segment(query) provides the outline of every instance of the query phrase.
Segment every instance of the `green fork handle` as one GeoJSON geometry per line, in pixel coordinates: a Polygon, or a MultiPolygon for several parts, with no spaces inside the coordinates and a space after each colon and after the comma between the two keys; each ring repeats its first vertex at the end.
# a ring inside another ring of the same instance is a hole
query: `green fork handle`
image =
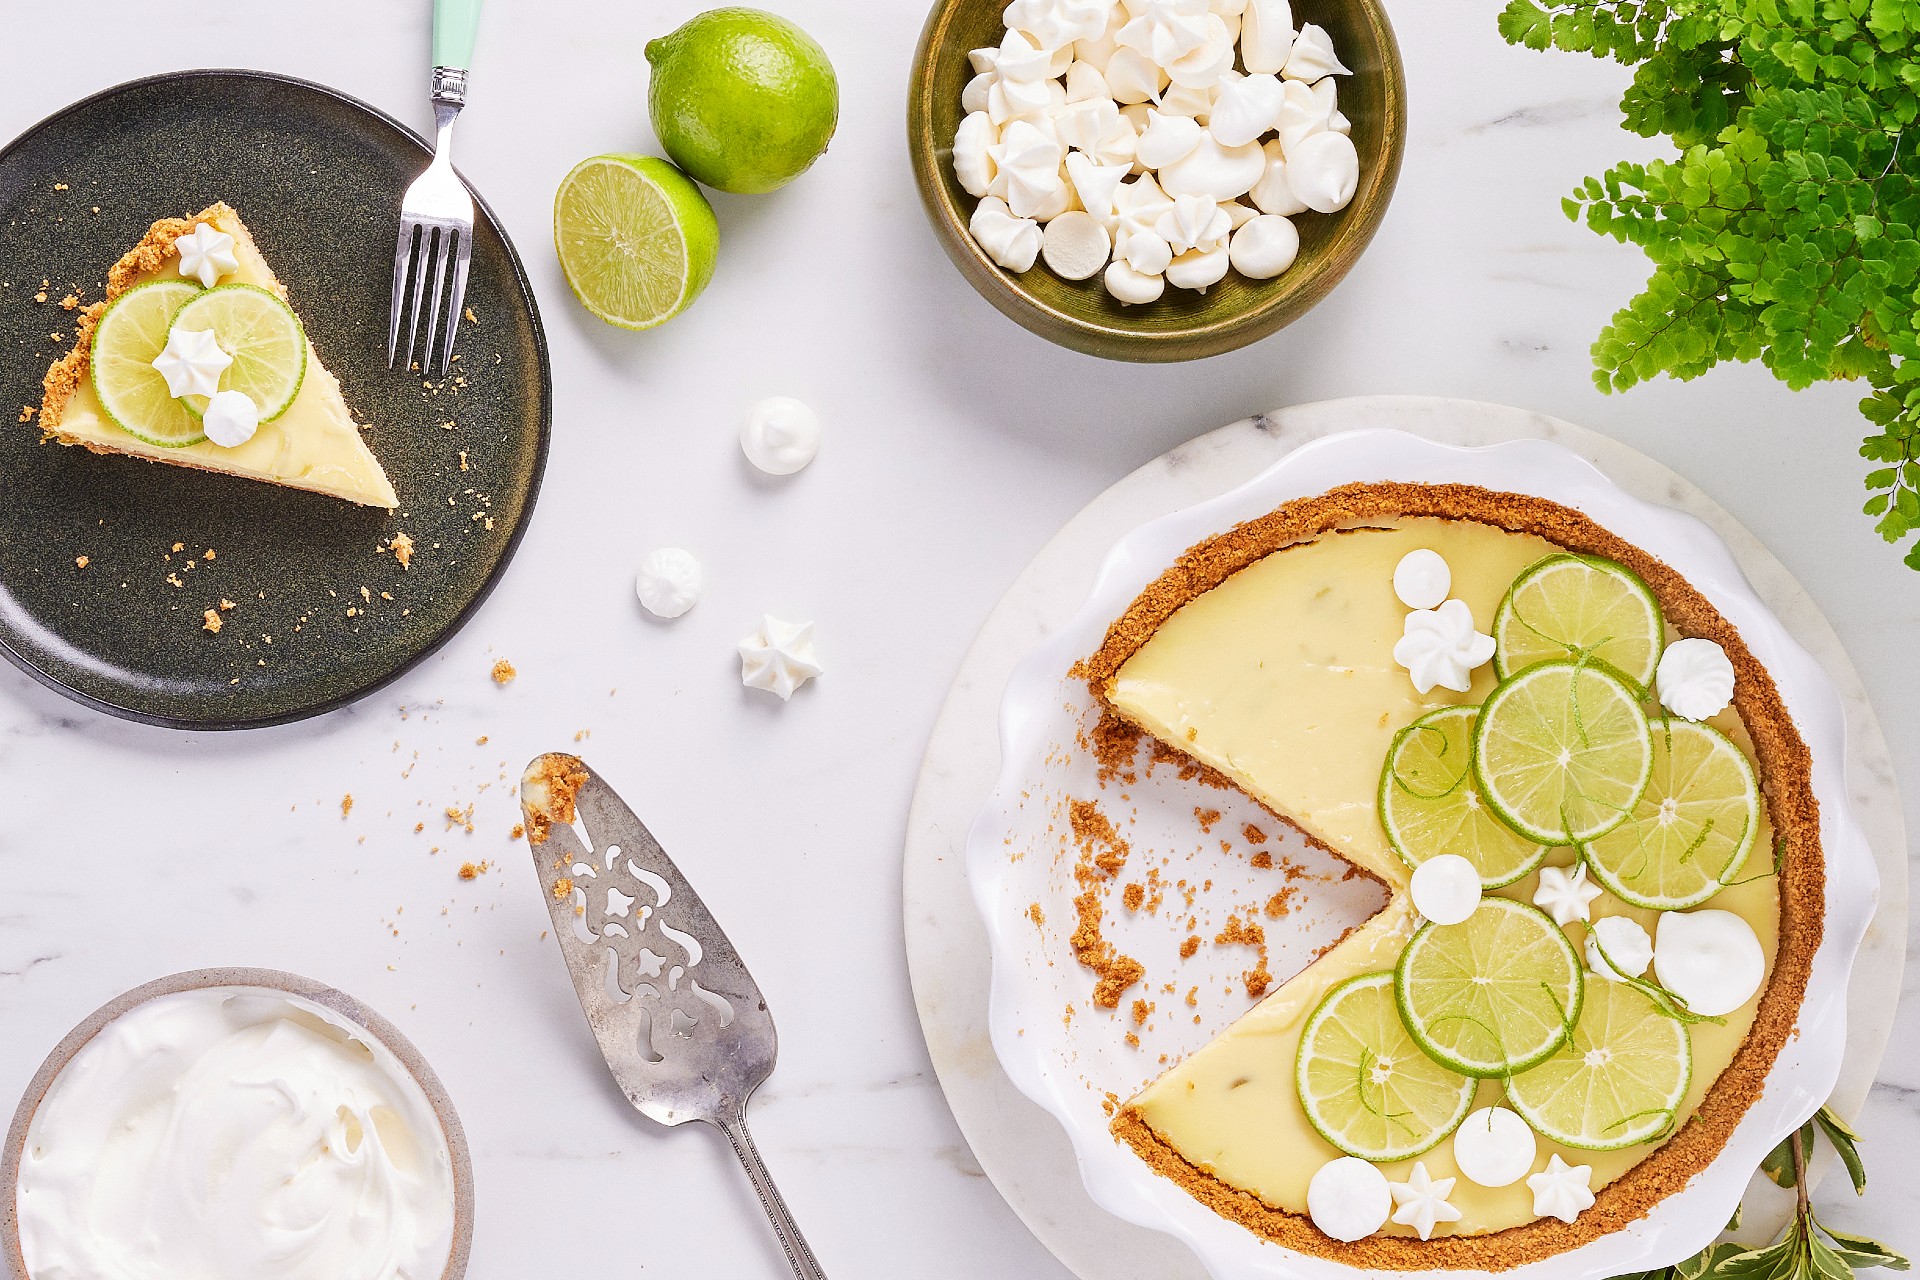
{"type": "Polygon", "coordinates": [[[465,70],[469,69],[475,44],[482,0],[435,0],[433,26],[432,54],[434,66],[465,70]]]}

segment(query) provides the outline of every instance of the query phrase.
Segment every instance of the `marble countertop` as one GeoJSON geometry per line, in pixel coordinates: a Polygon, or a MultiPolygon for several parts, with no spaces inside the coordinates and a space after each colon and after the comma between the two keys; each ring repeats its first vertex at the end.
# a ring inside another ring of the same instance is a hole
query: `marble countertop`
{"type": "MultiPolygon", "coordinates": [[[[1793,394],[1756,368],[1602,397],[1588,379],[1587,344],[1647,273],[1639,254],[1571,226],[1557,204],[1575,180],[1650,147],[1616,128],[1619,67],[1508,48],[1495,34],[1493,0],[1395,7],[1413,107],[1401,189],[1376,243],[1330,300],[1273,340],[1196,366],[1120,367],[1050,347],[994,313],[950,268],[921,217],[903,153],[904,78],[922,7],[782,2],[833,54],[844,90],[841,134],[812,174],[774,197],[719,197],[723,257],[712,288],[689,314],[649,336],[608,330],[572,304],[547,245],[551,192],[573,161],[603,150],[651,150],[641,46],[700,7],[649,0],[559,7],[496,0],[484,20],[461,161],[525,253],[553,345],[556,428],[547,485],[516,565],[464,634],[388,691],[317,722],[241,735],[185,735],[98,718],[8,669],[0,673],[0,776],[15,812],[0,831],[0,1098],[8,1108],[48,1048],[99,1002],[165,971],[230,963],[293,969],[338,985],[383,1010],[430,1056],[460,1107],[473,1144],[479,1202],[473,1277],[497,1280],[569,1269],[775,1278],[787,1272],[744,1179],[717,1134],[656,1129],[633,1114],[611,1085],[580,1019],[520,845],[507,782],[536,751],[573,746],[619,784],[697,885],[753,967],[782,1029],[782,1062],[754,1109],[756,1137],[829,1275],[1027,1276],[1066,1277],[983,1179],[943,1104],[913,1015],[899,923],[901,834],[921,751],[954,670],[994,600],[1057,526],[1120,476],[1192,436],[1270,406],[1376,392],[1441,394],[1520,404],[1610,433],[1688,476],[1770,546],[1835,623],[1878,708],[1913,821],[1920,782],[1919,577],[1903,568],[1862,517],[1855,396],[1836,386],[1793,394]],[[765,611],[815,618],[827,676],[786,705],[739,687],[733,645],[765,611]],[[785,482],[750,473],[732,434],[752,399],[776,392],[808,399],[827,424],[821,460],[785,482]],[[708,563],[709,598],[671,626],[643,618],[629,588],[638,557],[663,542],[690,546],[708,563]],[[567,1206],[619,1198],[619,1233],[572,1226],[567,1206]],[[443,811],[472,804],[475,830],[449,829],[443,811]],[[497,656],[521,672],[504,688],[487,678],[497,656]],[[470,883],[457,877],[462,860],[495,864],[470,883]]],[[[198,65],[258,66],[327,82],[425,126],[426,0],[221,8],[226,25],[202,37],[126,0],[95,0],[83,56],[60,5],[10,14],[19,60],[0,96],[0,137],[89,92],[137,75],[198,65]]],[[[1920,1026],[1909,994],[1861,1123],[1875,1185],[1864,1201],[1824,1187],[1831,1221],[1910,1248],[1920,1197],[1920,1026]]]]}

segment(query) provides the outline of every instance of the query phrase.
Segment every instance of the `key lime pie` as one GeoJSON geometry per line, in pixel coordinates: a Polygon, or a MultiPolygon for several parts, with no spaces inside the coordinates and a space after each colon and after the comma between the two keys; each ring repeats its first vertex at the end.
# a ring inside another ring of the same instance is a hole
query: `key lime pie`
{"type": "Polygon", "coordinates": [[[45,438],[106,454],[126,454],[320,493],[362,505],[391,508],[399,505],[393,486],[364,441],[334,375],[323,366],[278,281],[236,210],[217,203],[192,217],[162,219],[108,273],[106,299],[79,312],[73,348],[46,373],[40,419],[45,438]]]}
{"type": "Polygon", "coordinates": [[[1677,573],[1570,509],[1537,498],[1454,485],[1363,484],[1296,501],[1191,549],[1136,599],[1081,668],[1106,710],[1250,797],[1388,889],[1386,907],[1116,1111],[1112,1130],[1150,1166],[1220,1214],[1288,1247],[1376,1269],[1500,1269],[1561,1252],[1633,1221],[1715,1159],[1791,1031],[1822,927],[1823,867],[1807,752],[1769,676],[1717,611],[1677,573]]]}

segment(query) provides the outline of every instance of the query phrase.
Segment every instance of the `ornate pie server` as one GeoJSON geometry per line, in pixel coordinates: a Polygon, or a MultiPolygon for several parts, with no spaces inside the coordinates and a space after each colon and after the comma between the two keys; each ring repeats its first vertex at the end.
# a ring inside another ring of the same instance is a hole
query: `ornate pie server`
{"type": "Polygon", "coordinates": [[[764,999],[731,943],[650,832],[606,782],[576,756],[552,752],[535,758],[522,778],[521,799],[533,859],[579,1000],[615,1081],[639,1112],[666,1126],[701,1120],[723,1131],[752,1181],[798,1280],[826,1280],[753,1144],[744,1118],[747,1100],[773,1070],[777,1049],[775,1029],[764,999]]]}

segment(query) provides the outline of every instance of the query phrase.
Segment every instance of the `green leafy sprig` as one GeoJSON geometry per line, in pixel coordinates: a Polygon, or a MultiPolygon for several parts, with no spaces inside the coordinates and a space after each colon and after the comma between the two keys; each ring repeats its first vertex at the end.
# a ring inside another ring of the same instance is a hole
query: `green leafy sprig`
{"type": "MultiPolygon", "coordinates": [[[[1645,251],[1655,268],[1643,291],[1615,315],[1594,343],[1595,381],[1603,391],[1622,390],[1662,373],[1687,380],[1723,361],[1759,361],[1795,390],[1826,379],[1860,380],[1870,389],[1859,407],[1872,428],[1859,448],[1867,463],[1865,512],[1890,544],[1920,533],[1920,154],[1920,48],[1920,4],[1912,0],[1510,0],[1498,21],[1503,37],[1530,48],[1585,52],[1636,68],[1621,104],[1624,126],[1639,136],[1670,138],[1680,154],[1673,160],[1620,164],[1582,183],[1563,204],[1568,217],[1645,251]]],[[[1905,554],[1906,564],[1920,570],[1920,539],[1905,554]]]]}

